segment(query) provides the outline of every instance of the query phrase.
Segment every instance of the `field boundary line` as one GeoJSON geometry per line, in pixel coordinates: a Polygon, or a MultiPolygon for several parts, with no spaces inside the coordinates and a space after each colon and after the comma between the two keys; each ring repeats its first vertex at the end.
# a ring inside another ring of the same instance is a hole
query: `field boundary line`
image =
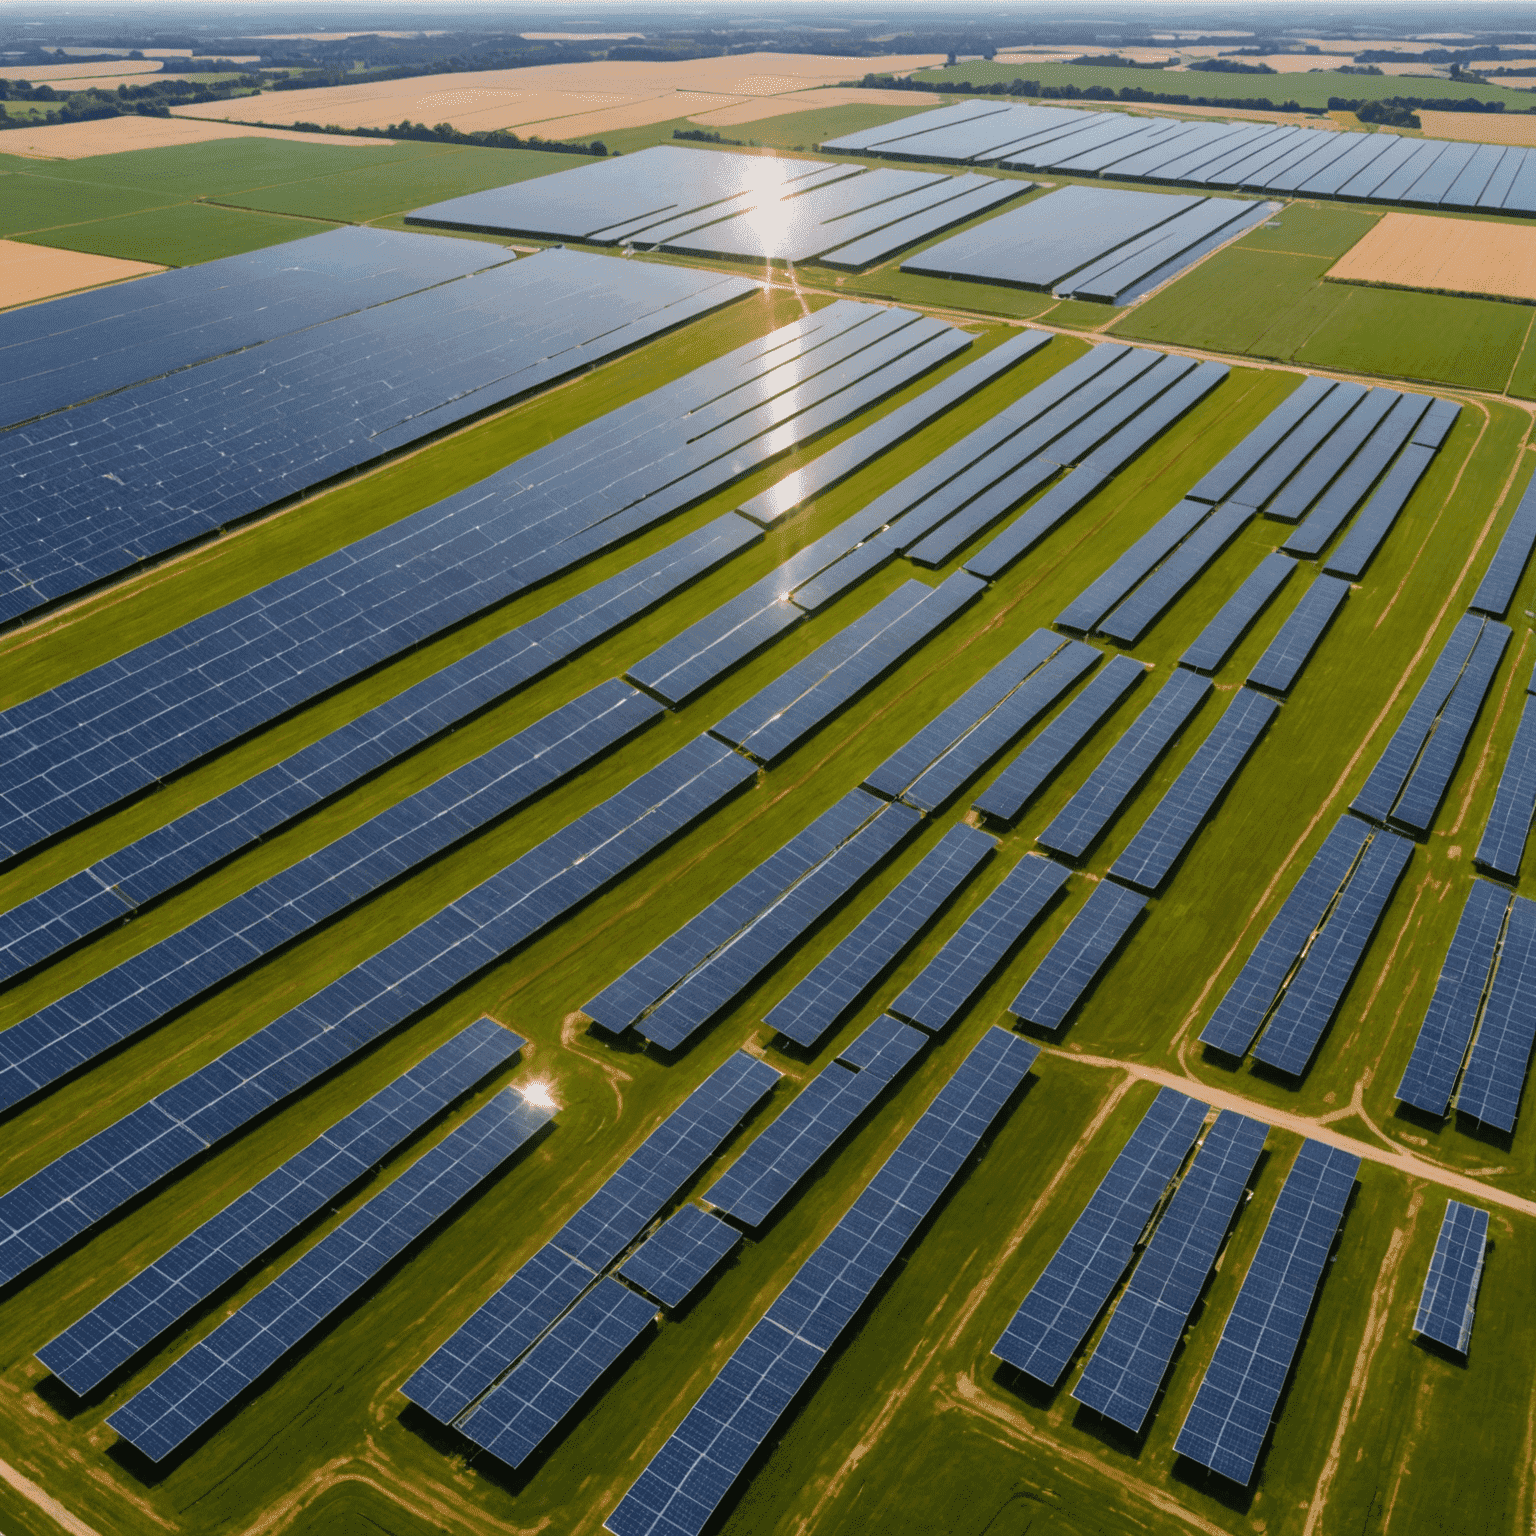
{"type": "Polygon", "coordinates": [[[44,1512],[57,1524],[74,1536],[100,1536],[99,1532],[74,1515],[41,1487],[7,1462],[0,1460],[0,1478],[35,1506],[44,1512]]]}

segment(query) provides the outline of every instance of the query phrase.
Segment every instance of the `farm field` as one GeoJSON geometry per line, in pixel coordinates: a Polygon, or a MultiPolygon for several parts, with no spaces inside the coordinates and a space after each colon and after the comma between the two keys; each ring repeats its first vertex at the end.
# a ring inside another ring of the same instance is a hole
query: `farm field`
{"type": "Polygon", "coordinates": [[[1536,232],[1524,227],[1465,220],[1454,221],[1393,212],[1387,214],[1326,273],[1332,281],[1536,302],[1536,232]]]}

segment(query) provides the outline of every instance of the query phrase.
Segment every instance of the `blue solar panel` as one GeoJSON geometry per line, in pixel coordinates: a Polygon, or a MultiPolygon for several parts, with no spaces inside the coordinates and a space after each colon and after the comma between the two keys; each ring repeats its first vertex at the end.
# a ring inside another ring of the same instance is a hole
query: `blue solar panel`
{"type": "Polygon", "coordinates": [[[532,1137],[553,1116],[553,1108],[534,1104],[514,1089],[506,1089],[402,1173],[108,1418],[109,1425],[152,1461],[160,1461],[240,1395],[532,1137]]]}
{"type": "MultiPolygon", "coordinates": [[[[1433,449],[1439,449],[1463,409],[1460,402],[1436,397],[1432,403],[1424,419],[1412,436],[1412,442],[1433,449]]],[[[1536,160],[1528,156],[1527,163],[1536,166],[1536,160]]]]}
{"type": "Polygon", "coordinates": [[[1469,606],[1471,611],[1484,613],[1495,618],[1502,618],[1509,608],[1536,545],[1536,481],[1527,487],[1502,537],[1492,560],[1469,606]]]}
{"type": "Polygon", "coordinates": [[[420,1061],[195,1230],[38,1351],[38,1358],[76,1394],[85,1394],[330,1203],[431,1119],[517,1051],[520,1038],[484,1017],[420,1061]]]}
{"type": "Polygon", "coordinates": [[[1532,987],[1536,984],[1536,902],[1516,896],[1511,904],[1493,978],[1455,1103],[1458,1110],[1508,1133],[1514,1128],[1536,1028],[1536,1009],[1531,1006],[1532,987]]]}
{"type": "Polygon", "coordinates": [[[883,900],[780,1002],[765,1015],[765,1023],[796,1042],[811,1047],[850,1011],[993,852],[994,840],[975,829],[962,825],[950,828],[941,840],[883,900]]]}
{"type": "Polygon", "coordinates": [[[1350,584],[1338,578],[1318,575],[1246,678],[1247,684],[1283,693],[1290,689],[1348,595],[1350,584]]]}
{"type": "Polygon", "coordinates": [[[1210,516],[1212,509],[1202,502],[1183,500],[1174,507],[1056,616],[1055,623],[1060,627],[1088,634],[1098,626],[1099,622],[1210,516]]]}
{"type": "Polygon", "coordinates": [[[535,1253],[425,1361],[400,1389],[406,1397],[444,1424],[457,1420],[621,1254],[692,1178],[779,1079],[775,1069],[743,1052],[736,1052],[659,1124],[545,1247],[535,1253]]]}
{"type": "Polygon", "coordinates": [[[1249,1483],[1283,1389],[1358,1170],[1359,1159],[1348,1152],[1306,1140],[1286,1180],[1195,1399],[1177,1438],[1175,1450],[1244,1487],[1249,1483]]]}
{"type": "Polygon", "coordinates": [[[1130,1264],[1144,1230],[1194,1143],[1209,1107],[1165,1086],[1138,1125],[1084,1209],[1027,1294],[991,1353],[1049,1387],[1058,1383],[1130,1264]]]}
{"type": "Polygon", "coordinates": [[[837,1338],[855,1317],[1025,1077],[1038,1053],[1035,1047],[995,1027],[983,1037],[823,1243],[807,1259],[764,1317],[753,1327],[606,1520],[604,1527],[616,1536],[699,1536],[746,1466],[837,1338]]]}
{"type": "Polygon", "coordinates": [[[1293,573],[1296,563],[1284,555],[1273,553],[1265,556],[1258,566],[1241,584],[1181,656],[1180,664],[1207,673],[1216,673],[1225,662],[1232,650],[1293,573]]]}
{"type": "Polygon", "coordinates": [[[1034,184],[1019,180],[1000,181],[981,177],[961,177],[951,183],[949,198],[924,212],[913,212],[881,230],[822,254],[818,259],[823,265],[855,271],[886,259],[918,242],[993,209],[1034,188],[1034,184]]]}
{"type": "Polygon", "coordinates": [[[1237,1058],[1246,1054],[1291,972],[1326,915],[1334,899],[1351,874],[1372,830],[1368,823],[1347,814],[1340,817],[1273,918],[1199,1037],[1202,1043],[1237,1058]]]}
{"type": "Polygon", "coordinates": [[[1500,778],[1493,807],[1475,855],[1475,863],[1512,880],[1517,879],[1536,807],[1536,708],[1529,693],[1523,703],[1521,720],[1500,778]]]}
{"type": "Polygon", "coordinates": [[[1467,1354],[1486,1248],[1489,1213],[1454,1200],[1448,1200],[1413,1326],[1414,1331],[1462,1354],[1467,1354]]]}
{"type": "Polygon", "coordinates": [[[1447,1113],[1479,1015],[1512,897],[1508,890],[1477,879],[1471,884],[1429,1006],[1395,1097],[1427,1113],[1443,1117],[1447,1113]]]}
{"type": "Polygon", "coordinates": [[[1037,839],[1043,847],[1071,858],[1081,857],[1131,796],[1213,687],[1211,681],[1184,669],[1174,669],[1163,686],[1112,747],[1081,788],[1037,839]]]}
{"type": "Polygon", "coordinates": [[[1246,688],[1241,688],[1207,737],[1109,871],[1115,878],[1152,893],[1156,891],[1181,857],[1279,709],[1278,703],[1246,688]]]}
{"type": "Polygon", "coordinates": [[[1140,1433],[1235,1216],[1267,1136],[1267,1125],[1225,1109],[1218,1115],[1162,1217],[1073,1392],[1073,1397],[1135,1433],[1140,1433]]]}
{"type": "Polygon", "coordinates": [[[1279,520],[1294,522],[1302,518],[1319,500],[1349,462],[1402,398],[1396,390],[1375,388],[1367,391],[1364,397],[1300,465],[1274,496],[1267,509],[1268,515],[1279,520]]]}
{"type": "Polygon", "coordinates": [[[0,1275],[8,1282],[187,1161],[351,1056],[617,879],[664,842],[694,823],[755,776],[748,764],[720,744],[699,738],[333,983],[178,1083],[0,1196],[0,1275]]]}
{"type": "Polygon", "coordinates": [[[1413,842],[1384,830],[1375,832],[1323,926],[1288,985],[1254,1051],[1255,1059],[1297,1078],[1304,1073],[1355,974],[1413,851],[1413,842]]]}
{"type": "Polygon", "coordinates": [[[1096,884],[1083,908],[1077,913],[1009,1006],[1009,1011],[1022,1020],[1053,1031],[1060,1027],[1133,926],[1146,904],[1147,898],[1109,880],[1096,884]]]}
{"type": "Polygon", "coordinates": [[[1402,452],[1365,504],[1345,538],[1323,565],[1324,572],[1354,581],[1362,576],[1431,463],[1435,450],[1410,443],[1402,452]]]}
{"type": "Polygon", "coordinates": [[[1074,469],[1052,486],[1017,519],[965,562],[964,569],[986,580],[995,580],[1069,516],[1088,502],[1112,478],[1113,470],[1084,464],[1074,469]]]}
{"type": "Polygon", "coordinates": [[[1028,803],[1147,673],[1144,665],[1129,656],[1115,656],[997,777],[974,802],[974,808],[989,817],[1006,822],[1014,820],[1028,803]]]}
{"type": "Polygon", "coordinates": [[[890,1006],[890,1012],[936,1033],[946,1029],[987,983],[1068,880],[1068,870],[1054,861],[1034,855],[1025,855],[967,919],[890,1006]]]}
{"type": "Polygon", "coordinates": [[[1188,494],[1195,499],[1215,504],[1227,500],[1242,480],[1264,460],[1335,387],[1335,381],[1309,374],[1295,390],[1214,467],[1208,471],[1188,494]]]}
{"type": "Polygon", "coordinates": [[[741,1243],[741,1233],[693,1204],[684,1204],[621,1265],[617,1273],[671,1309],[680,1306],[715,1268],[741,1243]]]}

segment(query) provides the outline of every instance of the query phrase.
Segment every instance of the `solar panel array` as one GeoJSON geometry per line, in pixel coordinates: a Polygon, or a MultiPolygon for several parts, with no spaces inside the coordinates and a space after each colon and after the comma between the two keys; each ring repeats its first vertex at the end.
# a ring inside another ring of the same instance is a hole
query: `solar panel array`
{"type": "Polygon", "coordinates": [[[1242,1486],[1248,1486],[1297,1350],[1355,1179],[1360,1160],[1350,1153],[1309,1140],[1304,1142],[1282,1189],[1193,1404],[1176,1440],[1176,1451],[1242,1486]]]}
{"type": "Polygon", "coordinates": [[[891,1013],[935,1033],[947,1028],[987,983],[1066,883],[1069,872],[1064,866],[1037,855],[1026,854],[969,916],[890,1006],[891,1013]]]}
{"type": "Polygon", "coordinates": [[[1476,1299],[1485,1258],[1489,1213],[1454,1200],[1448,1200],[1413,1326],[1416,1332],[1466,1356],[1472,1329],[1476,1299]]]}
{"type": "Polygon", "coordinates": [[[698,1536],[753,1456],[829,1350],[858,1313],[1020,1085],[1039,1052],[1006,1030],[991,1028],[976,1045],[854,1203],[738,1347],[604,1523],[615,1536],[698,1536]]]}
{"type": "Polygon", "coordinates": [[[754,778],[753,770],[736,754],[707,738],[699,738],[304,1002],[0,1196],[0,1276],[8,1281],[276,1103],[281,1102],[564,915],[754,778]]]}
{"type": "Polygon", "coordinates": [[[1167,513],[1056,616],[1055,623],[1062,628],[1086,634],[1092,633],[1109,612],[1113,609],[1203,522],[1211,515],[1212,509],[1207,503],[1184,499],[1167,513]]]}
{"type": "Polygon", "coordinates": [[[1319,575],[1308,588],[1273,640],[1248,675],[1247,684],[1283,693],[1290,689],[1349,594],[1349,583],[1334,577],[1319,575]]]}
{"type": "Polygon", "coordinates": [[[1240,584],[1179,659],[1181,665],[1210,674],[1218,671],[1246,632],[1289,579],[1296,567],[1296,562],[1277,552],[1263,558],[1253,572],[1240,584]]]}
{"type": "Polygon", "coordinates": [[[1083,784],[1037,839],[1044,848],[1070,858],[1081,857],[1135,792],[1149,772],[1214,686],[1210,680],[1186,670],[1176,668],[1083,784]]]}
{"type": "Polygon", "coordinates": [[[1115,878],[1152,893],[1158,889],[1187,848],[1279,709],[1278,703],[1248,688],[1240,688],[1214,727],[1109,871],[1115,878]]]}
{"type": "Polygon", "coordinates": [[[1044,1029],[1059,1029],[1136,922],[1148,898],[1109,880],[1096,884],[1083,908],[1078,912],[1025,983],[1008,1010],[1017,1017],[1044,1029]]]}
{"type": "Polygon", "coordinates": [[[431,1149],[110,1416],[106,1422],[152,1461],[162,1460],[245,1391],[489,1175],[525,1144],[553,1116],[553,1108],[535,1104],[514,1089],[506,1089],[431,1149]]]}
{"type": "Polygon", "coordinates": [[[778,1003],[764,1015],[766,1024],[803,1046],[812,1046],[844,1017],[917,938],[991,854],[996,843],[980,831],[962,824],[948,829],[941,840],[861,922],[778,1003]]]}
{"type": "Polygon", "coordinates": [[[324,1208],[433,1118],[519,1050],[521,1039],[486,1017],[456,1035],[335,1124],[149,1265],[37,1352],[39,1359],[75,1393],[83,1396],[324,1208]]]}
{"type": "Polygon", "coordinates": [[[1511,904],[1492,979],[1456,1099],[1456,1109],[1506,1133],[1513,1132],[1536,1031],[1536,1007],[1531,1003],[1536,982],[1536,902],[1517,896],[1511,904]]]}
{"type": "Polygon", "coordinates": [[[992,1349],[992,1354],[1051,1388],[1059,1382],[1131,1262],[1138,1242],[1197,1138],[1207,1111],[1207,1105],[1165,1087],[1159,1093],[992,1349]]]}
{"type": "Polygon", "coordinates": [[[1387,472],[1359,514],[1345,538],[1322,565],[1326,573],[1353,581],[1360,579],[1433,460],[1433,450],[1410,443],[1387,472]]]}
{"type": "Polygon", "coordinates": [[[1268,1135],[1268,1125],[1226,1109],[1217,1116],[1163,1214],[1073,1392],[1074,1398],[1137,1434],[1144,1428],[1175,1352],[1216,1261],[1268,1135]]]}
{"type": "Polygon", "coordinates": [[[855,1071],[835,1060],[820,1071],[744,1151],[703,1196],[708,1203],[750,1227],[760,1227],[890,1085],[927,1042],[927,1035],[884,1015],[865,1030],[860,1038],[876,1037],[872,1049],[856,1042],[850,1050],[862,1054],[862,1064],[855,1071]]]}
{"type": "Polygon", "coordinates": [[[626,265],[608,258],[563,250],[542,252],[216,357],[11,430],[5,437],[5,512],[0,517],[0,620],[11,620],[99,583],[482,412],[557,381],[756,290],[743,279],[673,267],[626,265]],[[390,380],[388,389],[359,388],[359,375],[390,380]]]}
{"type": "Polygon", "coordinates": [[[849,269],[865,266],[1023,194],[1032,184],[977,176],[881,169],[780,157],[745,156],[660,144],[624,156],[624,166],[601,160],[567,171],[447,200],[406,214],[407,224],[554,239],[571,239],[704,256],[801,262],[818,258],[849,269]]]}
{"type": "Polygon", "coordinates": [[[173,1012],[433,859],[623,743],[663,713],[662,706],[618,682],[607,682],[314,852],[5,1031],[0,1031],[0,1106],[11,1105],[160,1022],[173,1012]]]}
{"type": "Polygon", "coordinates": [[[1523,577],[1536,541],[1536,486],[1528,484],[1470,605],[1469,610],[1497,618],[1503,618],[1523,577]]]}
{"type": "Polygon", "coordinates": [[[780,1075],[765,1062],[736,1051],[664,1119],[545,1246],[539,1249],[415,1371],[400,1391],[444,1425],[455,1421],[512,1367],[529,1348],[630,1245],[673,1199],[776,1083],[780,1075]]]}
{"type": "Polygon", "coordinates": [[[669,1308],[678,1308],[717,1266],[739,1246],[742,1236],[736,1229],[692,1204],[685,1204],[620,1265],[618,1274],[669,1308]]]}
{"type": "Polygon", "coordinates": [[[1522,706],[1521,719],[1499,780],[1494,803],[1474,857],[1479,866],[1513,880],[1517,880],[1536,807],[1536,706],[1528,692],[1522,706]]]}
{"type": "Polygon", "coordinates": [[[1009,169],[1181,184],[1208,190],[1242,190],[1489,213],[1536,214],[1536,154],[1529,149],[1431,139],[1404,142],[1391,135],[1339,132],[1322,137],[1295,125],[1216,121],[1169,122],[1115,111],[1098,112],[1006,104],[965,102],[823,142],[824,152],[888,155],[934,163],[999,164],[1009,169]]]}
{"type": "Polygon", "coordinates": [[[12,776],[0,798],[0,850],[17,854],[435,634],[628,538],[898,389],[970,344],[963,332],[898,311],[841,301],[745,345],[527,455],[484,481],[0,714],[0,739],[14,756],[12,776]]]}

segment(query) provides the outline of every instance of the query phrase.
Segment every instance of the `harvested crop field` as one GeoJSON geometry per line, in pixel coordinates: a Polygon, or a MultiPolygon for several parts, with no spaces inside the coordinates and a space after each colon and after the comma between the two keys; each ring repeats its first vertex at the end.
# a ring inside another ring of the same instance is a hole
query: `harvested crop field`
{"type": "Polygon", "coordinates": [[[1515,146],[1536,147],[1536,116],[1528,113],[1500,113],[1446,112],[1422,110],[1418,113],[1426,137],[1433,138],[1515,146]]]}
{"type": "Polygon", "coordinates": [[[805,111],[852,105],[882,107],[887,106],[911,108],[911,93],[892,90],[826,87],[775,97],[757,97],[709,110],[691,113],[691,120],[709,126],[732,126],[762,121],[774,117],[805,111]]]}
{"type": "Polygon", "coordinates": [[[103,285],[164,270],[160,266],[67,250],[59,250],[13,241],[0,239],[0,304],[7,307],[29,303],[86,288],[103,285]]]}
{"type": "Polygon", "coordinates": [[[70,160],[129,151],[161,148],[234,138],[275,138],[288,142],[374,149],[391,146],[393,140],[340,136],[175,117],[123,116],[75,123],[63,123],[15,129],[6,133],[0,147],[5,154],[19,157],[70,160]]]}
{"type": "Polygon", "coordinates": [[[1326,272],[1330,281],[1506,299],[1536,304],[1536,230],[1522,226],[1394,212],[1388,213],[1326,272]]]}

